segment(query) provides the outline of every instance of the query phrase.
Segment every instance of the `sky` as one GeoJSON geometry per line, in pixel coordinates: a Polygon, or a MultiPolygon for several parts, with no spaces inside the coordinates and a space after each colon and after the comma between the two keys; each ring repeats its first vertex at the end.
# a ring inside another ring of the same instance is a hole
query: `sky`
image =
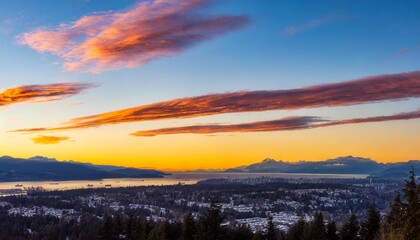
{"type": "Polygon", "coordinates": [[[65,1],[43,0],[0,0],[0,154],[24,158],[39,155],[65,160],[165,170],[222,169],[258,162],[265,158],[289,161],[316,161],[350,155],[371,158],[379,162],[394,162],[420,159],[420,1],[343,1],[207,0],[71,0],[65,1]]]}

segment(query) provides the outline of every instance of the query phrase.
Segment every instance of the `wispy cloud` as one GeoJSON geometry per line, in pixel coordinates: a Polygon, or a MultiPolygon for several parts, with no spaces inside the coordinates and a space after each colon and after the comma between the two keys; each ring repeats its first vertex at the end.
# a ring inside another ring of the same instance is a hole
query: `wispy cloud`
{"type": "Polygon", "coordinates": [[[79,94],[86,89],[90,88],[94,86],[93,84],[81,83],[56,83],[58,84],[36,85],[24,85],[11,88],[7,89],[0,93],[0,107],[3,106],[24,102],[54,101],[67,97],[79,94]]]}
{"type": "Polygon", "coordinates": [[[65,141],[70,139],[69,137],[57,136],[48,136],[40,135],[31,139],[36,144],[44,144],[42,145],[50,144],[57,144],[61,142],[61,141],[65,141]]]}
{"type": "Polygon", "coordinates": [[[337,121],[333,121],[326,123],[313,126],[314,127],[322,127],[338,125],[350,124],[363,123],[380,122],[387,121],[404,120],[408,120],[420,118],[420,110],[415,110],[417,111],[398,113],[398,114],[382,116],[378,116],[365,118],[358,118],[343,120],[337,121]]]}
{"type": "Polygon", "coordinates": [[[54,54],[65,60],[64,69],[71,71],[76,70],[81,71],[98,72],[126,67],[134,67],[142,65],[154,59],[164,56],[172,56],[197,43],[244,26],[249,20],[244,16],[232,16],[228,15],[218,16],[205,15],[197,10],[207,3],[207,0],[148,0],[140,2],[128,10],[120,12],[106,12],[85,16],[73,23],[63,23],[55,28],[41,28],[18,36],[18,43],[26,45],[40,52],[54,54]]]}
{"type": "Polygon", "coordinates": [[[376,76],[355,80],[337,83],[319,85],[297,89],[265,91],[248,91],[218,94],[213,94],[172,100],[145,105],[94,115],[72,119],[60,127],[50,128],[37,128],[16,130],[16,131],[29,132],[52,130],[76,129],[101,126],[102,125],[156,120],[188,118],[221,114],[227,113],[254,112],[273,110],[287,110],[322,107],[333,107],[369,103],[388,100],[397,100],[420,97],[420,72],[410,72],[397,74],[376,76]]]}
{"type": "Polygon", "coordinates": [[[301,32],[321,26],[333,21],[341,20],[341,19],[345,18],[345,15],[341,14],[331,14],[321,18],[315,19],[312,20],[301,24],[288,26],[281,30],[281,34],[285,36],[291,36],[301,32]]]}
{"type": "Polygon", "coordinates": [[[206,134],[228,132],[257,132],[274,131],[291,130],[304,129],[310,127],[312,123],[323,121],[319,118],[307,116],[302,117],[288,117],[276,120],[268,121],[264,121],[240,124],[225,125],[219,124],[205,125],[183,126],[185,127],[166,128],[140,131],[130,134],[136,136],[151,136],[171,134],[190,133],[202,134],[206,134]]]}
{"type": "Polygon", "coordinates": [[[0,34],[8,34],[10,32],[12,23],[10,19],[2,19],[4,20],[0,20],[0,34]]]}
{"type": "Polygon", "coordinates": [[[397,59],[403,56],[404,55],[415,52],[420,50],[420,45],[417,46],[408,48],[409,47],[403,48],[401,48],[396,51],[390,56],[389,55],[388,59],[397,59]]]}
{"type": "Polygon", "coordinates": [[[148,130],[138,131],[130,135],[137,136],[148,137],[152,136],[172,134],[182,134],[186,133],[201,134],[209,134],[231,132],[270,132],[275,131],[298,130],[324,127],[348,124],[366,123],[401,120],[407,120],[420,118],[420,110],[417,111],[401,113],[393,115],[351,119],[336,121],[328,121],[321,118],[307,116],[297,117],[290,117],[277,120],[253,122],[251,123],[238,124],[222,125],[215,124],[209,125],[198,125],[178,127],[148,130]],[[318,123],[320,122],[327,122],[325,123],[318,123]]]}

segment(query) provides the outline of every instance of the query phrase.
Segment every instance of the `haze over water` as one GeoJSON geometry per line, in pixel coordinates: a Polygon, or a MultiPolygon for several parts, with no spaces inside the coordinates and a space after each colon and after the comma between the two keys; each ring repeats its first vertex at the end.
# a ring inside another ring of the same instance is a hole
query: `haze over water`
{"type": "Polygon", "coordinates": [[[64,190],[75,189],[92,188],[115,187],[150,186],[154,185],[157,186],[173,185],[178,184],[194,184],[202,180],[220,178],[233,178],[238,179],[262,177],[285,178],[291,178],[295,179],[300,178],[306,179],[323,178],[366,178],[368,175],[358,174],[308,174],[300,173],[302,174],[288,173],[173,173],[172,175],[168,175],[163,178],[119,178],[113,179],[91,180],[53,181],[34,181],[12,182],[6,182],[0,183],[0,190],[19,188],[36,187],[40,187],[46,190],[64,190]]]}

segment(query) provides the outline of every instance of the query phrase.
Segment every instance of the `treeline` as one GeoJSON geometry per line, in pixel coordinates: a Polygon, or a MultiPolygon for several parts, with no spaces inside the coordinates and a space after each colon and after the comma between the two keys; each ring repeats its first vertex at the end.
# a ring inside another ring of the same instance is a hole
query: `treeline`
{"type": "Polygon", "coordinates": [[[365,218],[359,220],[355,214],[350,214],[344,223],[326,222],[321,212],[316,212],[310,222],[302,218],[292,225],[287,232],[279,231],[270,215],[266,227],[254,233],[247,225],[231,225],[226,221],[220,207],[217,203],[212,203],[205,215],[197,218],[190,213],[186,214],[181,221],[174,221],[153,219],[133,213],[129,214],[110,212],[99,218],[95,214],[85,213],[77,218],[60,218],[38,215],[32,217],[12,216],[8,215],[7,209],[0,209],[0,240],[96,240],[218,240],[364,240],[420,240],[420,204],[419,200],[420,186],[416,184],[415,175],[413,169],[403,188],[403,197],[398,192],[390,206],[389,214],[381,217],[374,201],[369,208],[365,218]]]}

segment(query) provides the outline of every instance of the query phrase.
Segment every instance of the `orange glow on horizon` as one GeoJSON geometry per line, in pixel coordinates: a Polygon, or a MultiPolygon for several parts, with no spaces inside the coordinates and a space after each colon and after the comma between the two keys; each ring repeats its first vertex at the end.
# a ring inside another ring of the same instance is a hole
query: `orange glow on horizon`
{"type": "Polygon", "coordinates": [[[379,162],[394,162],[411,160],[420,155],[420,140],[417,134],[420,130],[420,120],[409,120],[403,125],[396,125],[391,122],[384,122],[371,124],[345,125],[299,131],[292,131],[257,133],[240,133],[232,135],[222,134],[213,136],[185,134],[173,136],[161,136],[153,138],[149,138],[145,141],[138,138],[128,137],[121,132],[120,126],[109,128],[105,131],[96,130],[71,132],[70,136],[75,142],[66,141],[52,146],[36,147],[28,140],[26,134],[11,138],[9,143],[0,143],[8,149],[8,155],[27,158],[36,155],[43,155],[49,157],[54,157],[60,160],[73,160],[98,164],[120,165],[132,167],[168,170],[223,169],[256,163],[268,157],[275,159],[294,162],[302,160],[317,161],[348,155],[370,158],[379,162]],[[21,145],[25,145],[25,153],[21,151],[21,145]],[[11,144],[11,142],[21,142],[21,144],[11,144]],[[108,136],[114,136],[111,141],[108,136]]]}

